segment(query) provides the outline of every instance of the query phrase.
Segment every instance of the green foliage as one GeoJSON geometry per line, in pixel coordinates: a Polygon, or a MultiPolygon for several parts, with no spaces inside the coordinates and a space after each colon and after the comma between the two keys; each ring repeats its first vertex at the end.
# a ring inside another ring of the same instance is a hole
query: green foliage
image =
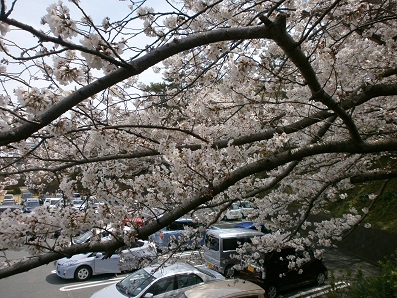
{"type": "Polygon", "coordinates": [[[396,253],[385,260],[379,262],[379,274],[375,275],[367,275],[361,269],[354,273],[348,269],[338,280],[343,280],[350,285],[349,286],[338,289],[335,280],[336,280],[334,276],[331,277],[331,285],[333,289],[327,296],[329,298],[390,298],[397,297],[397,262],[396,253]]]}
{"type": "MultiPolygon", "coordinates": [[[[397,199],[397,179],[394,179],[389,183],[385,192],[381,197],[379,197],[370,211],[364,222],[366,223],[370,223],[372,227],[393,232],[397,232],[397,217],[394,215],[397,214],[397,204],[395,203],[397,199]]],[[[348,212],[350,208],[355,207],[359,212],[364,208],[368,208],[372,202],[369,198],[369,194],[376,194],[382,186],[383,181],[376,181],[372,182],[364,183],[358,185],[353,189],[347,192],[348,197],[344,200],[340,200],[330,205],[331,215],[334,216],[339,217],[348,212]]]]}

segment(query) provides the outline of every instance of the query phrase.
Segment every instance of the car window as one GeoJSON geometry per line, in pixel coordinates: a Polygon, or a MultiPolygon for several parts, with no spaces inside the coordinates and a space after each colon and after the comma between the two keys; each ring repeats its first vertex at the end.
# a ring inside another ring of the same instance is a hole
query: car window
{"type": "Polygon", "coordinates": [[[178,222],[175,222],[171,223],[168,227],[167,225],[167,230],[170,231],[180,230],[184,230],[183,224],[178,222]]]}
{"type": "Polygon", "coordinates": [[[252,208],[251,204],[249,203],[251,202],[241,202],[241,206],[244,208],[252,208]]]}
{"type": "Polygon", "coordinates": [[[210,250],[219,251],[219,239],[211,236],[207,236],[206,238],[206,242],[205,243],[206,247],[210,249],[210,250]]]}
{"type": "Polygon", "coordinates": [[[26,206],[31,207],[40,206],[40,203],[37,201],[28,201],[26,204],[26,206]]]}
{"type": "Polygon", "coordinates": [[[170,276],[172,277],[167,277],[160,280],[156,282],[148,289],[146,293],[150,293],[154,295],[154,296],[168,292],[174,290],[174,276],[170,276]]]}
{"type": "Polygon", "coordinates": [[[190,221],[176,221],[172,223],[166,228],[168,231],[185,230],[185,226],[196,228],[198,227],[198,223],[197,223],[190,221]]]}
{"type": "Polygon", "coordinates": [[[183,288],[199,284],[200,283],[204,281],[201,278],[195,274],[184,274],[182,275],[178,275],[176,278],[177,289],[183,288]]]}
{"type": "Polygon", "coordinates": [[[234,250],[235,250],[239,247],[245,243],[251,243],[251,238],[232,238],[228,239],[224,239],[223,242],[223,251],[234,250]]]}

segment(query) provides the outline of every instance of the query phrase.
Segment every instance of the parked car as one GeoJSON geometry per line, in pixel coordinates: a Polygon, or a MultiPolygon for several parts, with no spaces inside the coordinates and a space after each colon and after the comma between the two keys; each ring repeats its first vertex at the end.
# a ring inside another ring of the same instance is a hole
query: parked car
{"type": "Polygon", "coordinates": [[[133,246],[128,248],[124,247],[116,251],[116,253],[107,258],[104,254],[100,252],[80,254],[75,255],[70,258],[62,258],[56,262],[56,274],[60,277],[66,279],[74,279],[78,281],[83,281],[89,279],[91,276],[96,275],[110,273],[120,273],[126,271],[130,271],[138,269],[156,260],[157,258],[157,252],[154,244],[147,241],[139,240],[133,244],[133,246]]]}
{"type": "Polygon", "coordinates": [[[239,277],[245,280],[253,282],[265,289],[269,298],[275,298],[280,292],[301,286],[313,283],[320,285],[324,283],[327,276],[327,269],[322,260],[315,258],[313,253],[310,249],[303,251],[297,251],[293,248],[285,248],[279,251],[275,251],[265,254],[254,264],[248,264],[248,266],[240,272],[239,277]],[[297,258],[302,260],[303,264],[298,268],[289,268],[290,261],[297,258]]]}
{"type": "Polygon", "coordinates": [[[243,215],[239,205],[236,201],[235,203],[232,203],[232,204],[227,210],[223,219],[226,220],[239,220],[243,218],[243,215]]]}
{"type": "Polygon", "coordinates": [[[250,201],[242,200],[244,201],[240,201],[239,204],[241,211],[243,219],[244,218],[249,217],[249,216],[255,209],[255,208],[250,201]]]}
{"type": "Polygon", "coordinates": [[[180,218],[175,221],[166,227],[160,230],[149,236],[149,240],[155,243],[158,249],[166,249],[171,248],[174,243],[183,249],[188,249],[200,247],[204,244],[205,231],[201,232],[200,235],[194,235],[192,238],[188,230],[190,228],[196,229],[199,227],[199,223],[195,222],[190,218],[180,218]]]}
{"type": "Polygon", "coordinates": [[[33,198],[33,194],[29,192],[23,192],[21,195],[22,202],[24,202],[29,198],[33,198]]]}
{"type": "Polygon", "coordinates": [[[203,253],[206,264],[209,268],[213,269],[228,277],[233,277],[235,274],[234,265],[238,264],[239,260],[233,257],[237,248],[245,243],[250,243],[253,237],[259,237],[264,235],[262,232],[255,230],[239,228],[227,228],[225,229],[210,229],[208,230],[205,238],[204,253],[203,253]]]}
{"type": "Polygon", "coordinates": [[[220,280],[208,282],[201,285],[196,286],[186,291],[178,298],[248,298],[266,298],[265,290],[259,286],[251,282],[245,280],[239,279],[229,279],[225,280],[220,280]]]}
{"type": "Polygon", "coordinates": [[[21,205],[14,204],[12,205],[0,205],[0,214],[7,210],[10,210],[16,212],[20,212],[21,210],[21,205]]]}
{"type": "Polygon", "coordinates": [[[177,262],[168,266],[159,265],[146,267],[136,271],[120,281],[94,293],[90,298],[116,298],[133,297],[137,298],[146,297],[153,297],[160,298],[177,297],[190,288],[197,285],[211,280],[224,279],[222,275],[212,270],[206,268],[202,268],[181,262],[177,262]]]}
{"type": "Polygon", "coordinates": [[[62,199],[60,198],[56,198],[52,197],[54,198],[46,198],[44,202],[44,206],[46,206],[48,211],[51,212],[55,212],[57,210],[62,199]]]}
{"type": "Polygon", "coordinates": [[[251,202],[246,200],[241,200],[243,201],[237,201],[233,203],[232,204],[227,210],[224,217],[224,220],[239,220],[248,217],[255,209],[251,202]]]}
{"type": "Polygon", "coordinates": [[[22,209],[23,213],[28,213],[32,212],[35,208],[37,208],[41,206],[39,200],[37,199],[28,198],[23,205],[22,209]]]}
{"type": "Polygon", "coordinates": [[[86,209],[87,204],[86,204],[85,200],[78,198],[74,198],[72,201],[72,208],[75,210],[81,211],[86,209]]]}
{"type": "Polygon", "coordinates": [[[72,244],[81,244],[89,242],[94,236],[98,236],[102,242],[103,241],[110,240],[111,238],[109,231],[105,229],[91,229],[87,231],[86,231],[81,234],[77,236],[72,238],[72,244]]]}

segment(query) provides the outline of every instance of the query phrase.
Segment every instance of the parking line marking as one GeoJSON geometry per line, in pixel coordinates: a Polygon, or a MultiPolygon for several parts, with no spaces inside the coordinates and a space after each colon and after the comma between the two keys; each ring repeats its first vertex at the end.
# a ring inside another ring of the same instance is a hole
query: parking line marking
{"type": "Polygon", "coordinates": [[[70,291],[77,290],[81,289],[88,288],[92,287],[105,285],[112,284],[124,278],[125,277],[117,277],[119,278],[115,278],[104,281],[99,281],[89,282],[82,284],[74,284],[66,286],[60,288],[60,291],[70,291]]]}
{"type": "Polygon", "coordinates": [[[301,292],[297,294],[291,296],[287,296],[285,297],[292,298],[300,298],[304,297],[309,298],[320,297],[318,296],[324,295],[330,292],[331,291],[338,289],[344,288],[350,285],[349,284],[343,281],[339,281],[341,282],[336,282],[335,285],[334,289],[333,288],[332,290],[330,285],[326,285],[318,288],[309,290],[307,291],[301,292]]]}

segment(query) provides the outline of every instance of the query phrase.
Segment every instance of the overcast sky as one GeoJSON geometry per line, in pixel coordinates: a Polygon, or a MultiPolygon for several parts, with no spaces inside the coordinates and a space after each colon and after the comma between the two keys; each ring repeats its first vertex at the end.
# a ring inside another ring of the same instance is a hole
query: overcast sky
{"type": "MultiPolygon", "coordinates": [[[[93,18],[95,24],[101,24],[103,19],[107,16],[112,21],[118,20],[126,16],[129,12],[130,1],[120,0],[81,0],[79,5],[83,7],[87,14],[93,18]]],[[[48,31],[50,27],[41,25],[40,22],[41,18],[47,13],[46,9],[50,4],[59,2],[56,0],[41,0],[37,1],[29,0],[17,0],[13,12],[10,17],[34,27],[48,31]]],[[[161,81],[161,74],[156,74],[150,69],[139,75],[140,81],[147,83],[157,81],[155,82],[161,81]]],[[[74,7],[74,5],[68,1],[64,0],[63,4],[71,9],[71,15],[73,19],[79,20],[81,15],[74,7]],[[76,17],[75,12],[78,13],[76,17]]],[[[31,38],[25,33],[10,32],[10,37],[18,35],[18,42],[22,45],[31,38]]],[[[162,0],[149,0],[145,6],[149,6],[153,5],[158,6],[165,2],[162,0]]],[[[143,38],[138,38],[142,45],[136,44],[140,47],[144,47],[148,41],[143,38]]],[[[7,8],[11,7],[11,0],[6,0],[7,8]]]]}

